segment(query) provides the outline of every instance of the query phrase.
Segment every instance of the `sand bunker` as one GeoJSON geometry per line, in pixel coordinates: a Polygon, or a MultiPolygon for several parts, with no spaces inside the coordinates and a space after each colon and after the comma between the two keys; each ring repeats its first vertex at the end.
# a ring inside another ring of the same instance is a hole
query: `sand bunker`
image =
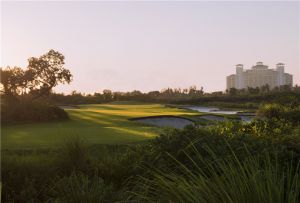
{"type": "Polygon", "coordinates": [[[150,117],[136,118],[131,120],[147,124],[152,125],[163,127],[171,127],[179,129],[183,129],[185,126],[193,124],[193,121],[185,118],[172,116],[152,116],[154,117],[150,117]]]}

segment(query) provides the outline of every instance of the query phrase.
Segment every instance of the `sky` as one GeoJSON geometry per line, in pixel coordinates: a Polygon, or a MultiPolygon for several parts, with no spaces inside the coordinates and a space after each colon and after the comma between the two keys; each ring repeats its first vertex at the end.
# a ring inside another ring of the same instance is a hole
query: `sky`
{"type": "Polygon", "coordinates": [[[86,2],[82,1],[66,2],[33,2],[1,2],[1,67],[10,66],[26,67],[28,58],[32,56],[39,56],[51,49],[57,50],[65,55],[66,68],[70,69],[73,76],[73,82],[69,85],[59,85],[54,91],[69,93],[73,90],[85,93],[100,92],[104,89],[110,89],[114,91],[126,91],[139,90],[146,92],[170,87],[175,88],[185,88],[195,84],[199,89],[202,85],[205,92],[222,91],[226,90],[226,76],[235,73],[235,64],[243,64],[247,69],[260,60],[273,69],[278,62],[286,63],[285,71],[294,75],[294,84],[300,84],[300,2],[261,2],[257,1],[247,2],[238,1],[226,2],[210,2],[146,1],[138,2],[134,1],[116,2],[86,2]]]}

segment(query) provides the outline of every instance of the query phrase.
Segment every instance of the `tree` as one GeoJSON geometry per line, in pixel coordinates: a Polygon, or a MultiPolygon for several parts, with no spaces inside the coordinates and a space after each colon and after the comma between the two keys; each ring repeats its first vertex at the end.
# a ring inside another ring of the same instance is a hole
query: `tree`
{"type": "Polygon", "coordinates": [[[197,90],[196,86],[194,85],[195,86],[190,86],[189,89],[188,95],[189,93],[189,95],[193,95],[196,94],[197,90]]]}
{"type": "Polygon", "coordinates": [[[211,96],[222,96],[223,94],[223,92],[221,91],[215,91],[217,92],[213,92],[212,91],[211,96]]]}
{"type": "Polygon", "coordinates": [[[200,96],[204,95],[204,88],[201,86],[200,90],[197,90],[197,95],[201,95],[200,96]]]}
{"type": "Polygon", "coordinates": [[[0,71],[1,80],[0,81],[2,85],[2,93],[9,98],[13,98],[17,99],[20,95],[24,96],[25,95],[30,96],[31,99],[35,99],[40,97],[51,92],[52,88],[56,86],[61,83],[70,83],[72,80],[72,75],[68,69],[64,68],[64,56],[60,53],[51,49],[50,51],[43,55],[37,58],[36,57],[32,57],[28,59],[29,64],[26,70],[18,67],[11,68],[11,67],[4,68],[6,69],[1,68],[0,71]]]}
{"type": "Polygon", "coordinates": [[[280,91],[291,91],[291,89],[292,89],[290,85],[282,85],[279,87],[280,91]]]}
{"type": "Polygon", "coordinates": [[[229,91],[229,95],[233,96],[237,95],[238,90],[235,88],[230,88],[229,91]]]}
{"type": "Polygon", "coordinates": [[[103,97],[105,101],[111,101],[113,99],[113,95],[111,90],[107,89],[104,89],[103,92],[103,97]]]}
{"type": "Polygon", "coordinates": [[[49,52],[37,58],[32,56],[28,61],[29,63],[27,71],[31,72],[34,76],[34,78],[28,85],[29,90],[30,88],[30,93],[36,98],[40,97],[51,92],[52,88],[56,86],[60,83],[64,84],[67,83],[69,84],[72,80],[72,75],[68,69],[64,68],[65,63],[64,61],[65,57],[59,52],[52,49],[49,52]]]}
{"type": "Polygon", "coordinates": [[[24,79],[25,74],[24,70],[22,68],[18,67],[13,67],[13,68],[8,66],[8,67],[4,68],[6,69],[0,68],[0,83],[2,84],[2,88],[1,92],[9,99],[17,100],[16,96],[20,94],[24,93],[25,85],[25,77],[24,79]]]}
{"type": "Polygon", "coordinates": [[[263,93],[269,93],[270,92],[270,88],[269,84],[266,84],[260,87],[260,91],[263,93]]]}
{"type": "Polygon", "coordinates": [[[250,94],[259,94],[260,90],[259,87],[254,88],[252,87],[248,87],[247,89],[250,94]]]}
{"type": "Polygon", "coordinates": [[[148,91],[148,95],[151,97],[155,97],[154,98],[159,96],[160,94],[160,92],[158,91],[150,91],[149,93],[148,91]]]}

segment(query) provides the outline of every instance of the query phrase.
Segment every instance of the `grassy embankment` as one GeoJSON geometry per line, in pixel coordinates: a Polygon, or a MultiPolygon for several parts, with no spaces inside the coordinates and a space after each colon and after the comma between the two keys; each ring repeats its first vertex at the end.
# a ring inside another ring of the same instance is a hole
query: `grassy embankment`
{"type": "Polygon", "coordinates": [[[66,109],[70,117],[70,121],[65,121],[42,123],[20,124],[16,125],[2,126],[2,135],[1,139],[2,145],[2,149],[14,149],[37,148],[49,148],[58,147],[69,136],[78,136],[92,144],[126,144],[145,140],[154,137],[160,132],[160,128],[154,126],[150,126],[129,120],[130,118],[150,116],[169,115],[181,116],[183,117],[192,118],[199,113],[182,109],[172,108],[157,104],[151,104],[127,102],[119,102],[115,103],[94,105],[81,105],[80,108],[66,109]]]}

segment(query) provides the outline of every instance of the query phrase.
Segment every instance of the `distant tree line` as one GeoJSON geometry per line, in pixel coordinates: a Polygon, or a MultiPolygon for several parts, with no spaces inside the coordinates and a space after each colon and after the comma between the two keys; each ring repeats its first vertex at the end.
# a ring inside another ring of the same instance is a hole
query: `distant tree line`
{"type": "Polygon", "coordinates": [[[262,89],[264,88],[251,88],[240,90],[231,90],[224,92],[221,91],[209,93],[205,93],[202,86],[199,90],[196,86],[190,86],[192,87],[183,89],[177,88],[166,88],[159,91],[151,91],[146,93],[136,90],[129,92],[116,92],[106,89],[101,92],[96,92],[92,94],[85,94],[74,91],[70,94],[56,93],[52,93],[47,96],[44,99],[53,103],[61,105],[74,104],[103,103],[117,101],[132,101],[151,102],[166,103],[185,104],[192,103],[190,104],[199,103],[216,103],[221,104],[222,102],[235,104],[240,102],[243,105],[250,102],[256,103],[276,101],[281,103],[293,101],[300,101],[300,87],[297,86],[288,88],[284,87],[276,88],[267,92],[262,89]],[[235,91],[234,95],[231,91],[235,91]]]}
{"type": "Polygon", "coordinates": [[[190,86],[192,87],[182,89],[180,88],[166,88],[159,91],[151,91],[146,93],[136,90],[129,92],[122,92],[118,91],[114,92],[110,90],[106,89],[101,92],[96,92],[92,94],[85,94],[78,92],[74,91],[70,94],[56,93],[52,93],[48,95],[45,99],[53,102],[57,104],[70,104],[93,103],[100,103],[116,101],[131,101],[154,102],[166,102],[174,100],[180,100],[186,98],[197,98],[201,97],[205,94],[202,87],[198,90],[196,86],[190,86]]]}
{"type": "Polygon", "coordinates": [[[270,87],[268,84],[266,84],[260,87],[249,87],[241,89],[231,88],[226,90],[226,93],[232,96],[239,95],[243,95],[254,94],[258,95],[267,94],[271,92],[277,92],[290,91],[299,88],[297,85],[294,87],[287,85],[277,86],[272,89],[270,87]]]}

